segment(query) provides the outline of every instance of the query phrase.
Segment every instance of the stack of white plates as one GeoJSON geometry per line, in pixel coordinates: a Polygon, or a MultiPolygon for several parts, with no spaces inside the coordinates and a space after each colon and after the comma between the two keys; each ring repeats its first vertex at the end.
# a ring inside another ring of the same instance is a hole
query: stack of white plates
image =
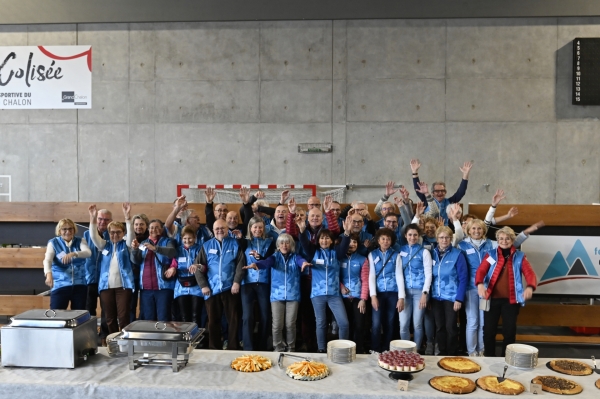
{"type": "Polygon", "coordinates": [[[334,340],[327,343],[327,355],[328,359],[335,363],[350,363],[356,359],[356,345],[353,341],[347,340],[334,340]]]}
{"type": "Polygon", "coordinates": [[[536,367],[538,363],[538,349],[534,347],[529,345],[519,344],[511,344],[507,346],[505,356],[505,362],[510,366],[521,369],[532,369],[536,367]]]}
{"type": "Polygon", "coordinates": [[[118,344],[118,340],[121,336],[121,332],[116,332],[118,333],[113,333],[107,336],[106,340],[107,346],[107,350],[109,355],[114,357],[127,356],[127,352],[121,352],[118,344]]]}
{"type": "Polygon", "coordinates": [[[417,352],[416,345],[414,342],[406,340],[394,340],[390,342],[390,351],[396,350],[400,351],[413,352],[417,352]]]}

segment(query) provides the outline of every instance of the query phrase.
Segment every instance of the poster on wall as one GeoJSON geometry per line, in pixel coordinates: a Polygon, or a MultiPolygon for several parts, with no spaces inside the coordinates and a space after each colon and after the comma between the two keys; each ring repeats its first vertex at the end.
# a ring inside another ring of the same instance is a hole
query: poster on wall
{"type": "Polygon", "coordinates": [[[521,247],[537,275],[538,287],[534,293],[568,295],[586,295],[592,297],[600,296],[600,276],[598,272],[600,268],[600,237],[558,236],[530,236],[521,247]]]}
{"type": "Polygon", "coordinates": [[[92,46],[29,46],[7,47],[0,46],[0,109],[90,109],[92,105],[92,46]]]}

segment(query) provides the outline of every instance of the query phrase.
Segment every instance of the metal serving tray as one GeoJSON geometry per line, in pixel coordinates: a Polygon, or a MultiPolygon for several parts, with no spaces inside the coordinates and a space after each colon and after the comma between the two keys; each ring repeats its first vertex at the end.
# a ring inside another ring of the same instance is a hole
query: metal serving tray
{"type": "Polygon", "coordinates": [[[137,320],[122,329],[122,334],[121,339],[146,340],[175,341],[180,341],[189,342],[193,340],[200,330],[195,322],[159,322],[143,320],[137,320]]]}
{"type": "Polygon", "coordinates": [[[25,312],[11,318],[10,326],[15,327],[31,327],[54,328],[74,328],[90,320],[90,315],[88,311],[84,310],[57,310],[49,309],[45,310],[41,309],[33,309],[25,312]]]}

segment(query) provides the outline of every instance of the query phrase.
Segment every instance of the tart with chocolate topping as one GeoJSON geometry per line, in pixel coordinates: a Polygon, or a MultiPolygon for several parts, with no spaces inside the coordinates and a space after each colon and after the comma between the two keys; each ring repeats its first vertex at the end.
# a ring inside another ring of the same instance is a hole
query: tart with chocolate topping
{"type": "Polygon", "coordinates": [[[580,361],[570,360],[561,360],[553,360],[548,363],[548,367],[554,371],[569,375],[578,376],[591,375],[593,371],[590,366],[580,361]]]}
{"type": "Polygon", "coordinates": [[[573,381],[559,377],[551,376],[537,376],[531,382],[542,385],[542,390],[553,393],[558,394],[563,394],[570,395],[577,394],[583,391],[582,386],[573,381]]]}

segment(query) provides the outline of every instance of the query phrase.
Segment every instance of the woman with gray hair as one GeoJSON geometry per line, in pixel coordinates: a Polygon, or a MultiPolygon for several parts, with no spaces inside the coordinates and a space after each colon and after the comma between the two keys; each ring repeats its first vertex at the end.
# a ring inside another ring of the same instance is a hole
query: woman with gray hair
{"type": "Polygon", "coordinates": [[[85,258],[91,257],[91,251],[87,244],[85,238],[75,237],[78,228],[73,221],[65,218],[60,220],[56,226],[55,231],[56,236],[48,242],[43,263],[46,279],[46,283],[51,289],[50,309],[66,309],[70,302],[72,310],[84,310],[86,306],[87,290],[85,274],[85,258]]]}
{"type": "Polygon", "coordinates": [[[284,233],[279,235],[276,242],[277,250],[274,254],[263,260],[257,261],[245,267],[248,271],[271,270],[270,296],[272,316],[272,330],[274,351],[280,352],[286,350],[290,352],[295,352],[296,332],[296,321],[300,299],[300,274],[309,263],[299,255],[295,254],[295,243],[293,237],[284,233]],[[282,332],[285,324],[285,341],[282,332]]]}
{"type": "MultiPolygon", "coordinates": [[[[270,273],[269,269],[259,270],[248,270],[241,284],[242,316],[242,326],[243,346],[245,350],[267,350],[268,326],[270,316],[270,305],[269,301],[270,285],[270,273]],[[253,334],[255,325],[254,314],[254,302],[257,302],[260,314],[259,327],[259,339],[255,348],[253,340],[253,334]]],[[[266,236],[265,223],[261,217],[256,216],[251,218],[248,224],[248,228],[245,253],[246,261],[248,265],[267,258],[273,254],[275,250],[275,244],[273,238],[266,236]]]]}

